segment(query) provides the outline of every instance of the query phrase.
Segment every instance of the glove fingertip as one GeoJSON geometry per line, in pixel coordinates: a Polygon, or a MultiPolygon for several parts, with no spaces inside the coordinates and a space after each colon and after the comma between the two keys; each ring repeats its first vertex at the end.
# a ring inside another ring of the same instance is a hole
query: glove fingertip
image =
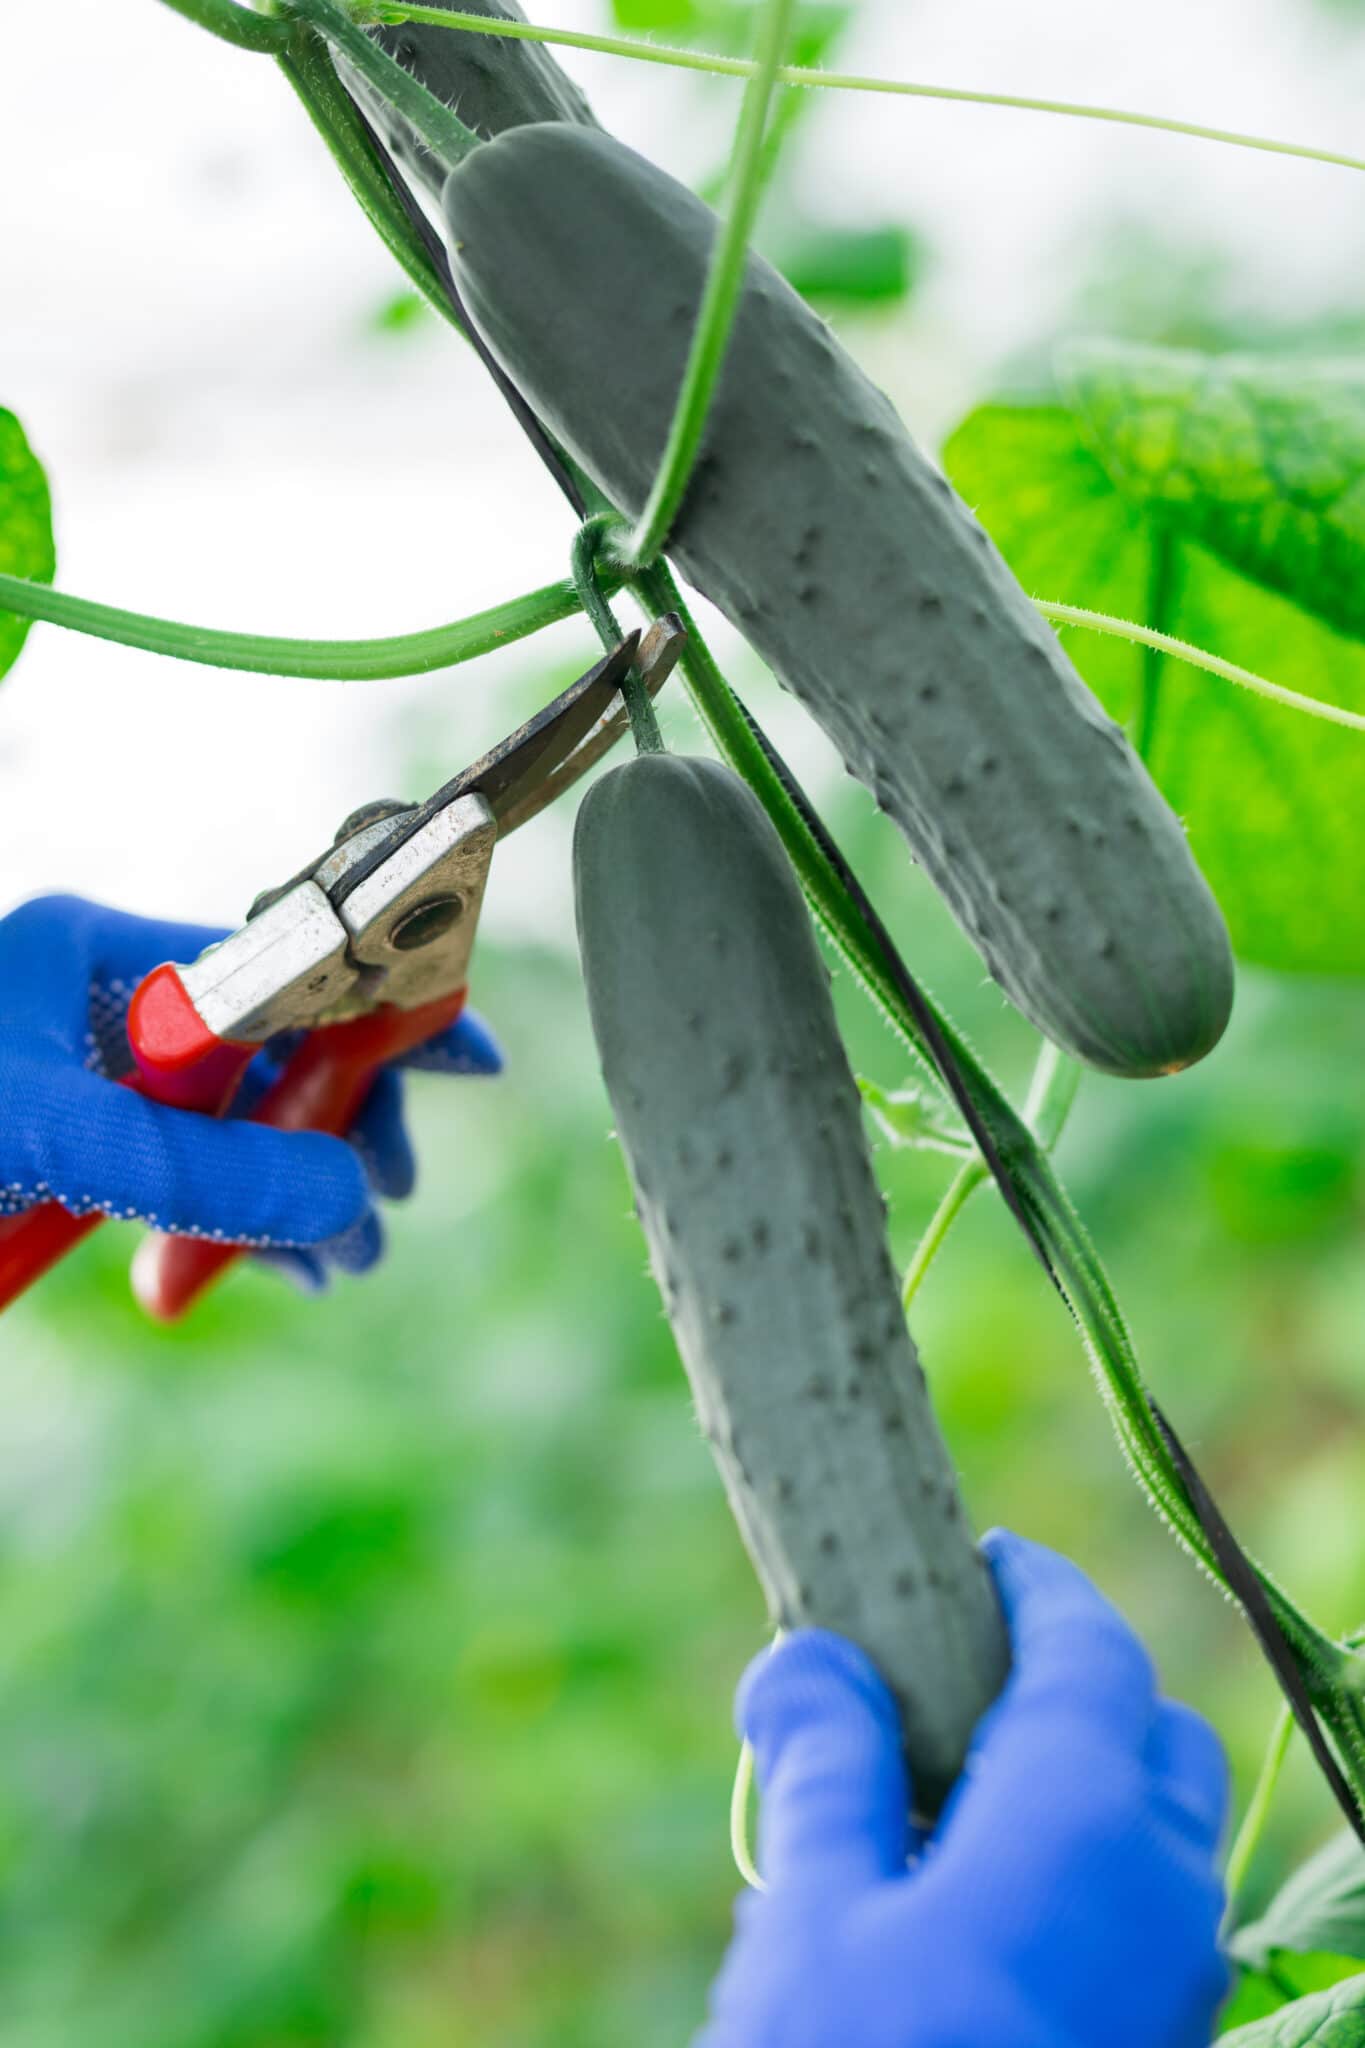
{"type": "Polygon", "coordinates": [[[362,1111],[349,1132],[348,1141],[361,1159],[372,1192],[388,1200],[402,1200],[411,1195],[416,1181],[416,1162],[404,1121],[404,1090],[401,1076],[392,1068],[386,1068],[377,1076],[362,1111]]]}
{"type": "Polygon", "coordinates": [[[330,1279],[325,1263],[318,1254],[300,1248],[282,1249],[254,1253],[253,1262],[277,1275],[299,1293],[308,1297],[315,1297],[329,1291],[330,1279]]]}
{"type": "Polygon", "coordinates": [[[383,1257],[385,1246],[383,1226],[376,1212],[371,1207],[352,1228],[323,1248],[327,1259],[337,1270],[352,1276],[358,1276],[372,1270],[383,1257]]]}
{"type": "Polygon", "coordinates": [[[811,1720],[846,1717],[851,1704],[880,1723],[886,1731],[899,1739],[899,1716],[893,1696],[871,1659],[850,1640],[826,1629],[803,1629],[788,1636],[751,1662],[739,1686],[735,1713],[741,1733],[759,1750],[784,1739],[795,1728],[811,1720]]]}
{"type": "Polygon", "coordinates": [[[194,1227],[218,1230],[226,1237],[269,1248],[316,1248],[348,1231],[363,1218],[371,1202],[362,1161],[344,1140],[320,1132],[279,1130],[259,1123],[194,1119],[206,1127],[192,1134],[194,1150],[190,1173],[197,1185],[192,1199],[200,1214],[194,1227]]]}

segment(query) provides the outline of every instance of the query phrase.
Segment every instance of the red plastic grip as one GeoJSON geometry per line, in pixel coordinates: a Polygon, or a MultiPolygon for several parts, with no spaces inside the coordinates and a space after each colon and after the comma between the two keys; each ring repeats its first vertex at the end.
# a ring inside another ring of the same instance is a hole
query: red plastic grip
{"type": "Polygon", "coordinates": [[[129,1006],[127,1028],[130,1047],[140,1075],[141,1091],[160,1103],[217,1116],[226,1111],[259,1044],[220,1039],[205,1025],[174,965],[162,965],[151,972],[138,987],[129,1006]]]}
{"type": "Polygon", "coordinates": [[[77,1216],[54,1202],[46,1202],[13,1217],[0,1218],[0,1312],[15,1300],[107,1219],[98,1211],[77,1216]]]}
{"type": "MultiPolygon", "coordinates": [[[[353,1124],[381,1067],[455,1022],[464,1007],[467,990],[463,989],[412,1011],[383,1006],[361,1017],[311,1032],[253,1113],[253,1120],[286,1130],[313,1130],[343,1136],[353,1124]]],[[[136,1297],[149,1315],[162,1322],[176,1321],[245,1252],[243,1247],[201,1239],[150,1234],[134,1260],[133,1283],[136,1297]]]]}

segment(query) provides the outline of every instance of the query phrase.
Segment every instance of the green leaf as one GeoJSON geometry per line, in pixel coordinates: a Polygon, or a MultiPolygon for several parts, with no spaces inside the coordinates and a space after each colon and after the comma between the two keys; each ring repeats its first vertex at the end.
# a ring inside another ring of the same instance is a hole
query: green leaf
{"type": "MultiPolygon", "coordinates": [[[[0,571],[49,583],[56,571],[49,488],[43,468],[29,446],[21,425],[12,413],[0,407],[0,571]]],[[[0,678],[9,670],[19,655],[32,622],[0,610],[0,678]]]]}
{"type": "Polygon", "coordinates": [[[1219,2034],[1226,2036],[1301,1999],[1324,1991],[1360,1975],[1360,1959],[1326,1953],[1299,1955],[1284,1951],[1271,1951],[1262,1970],[1245,1970],[1219,2016],[1219,2034]]]}
{"type": "Polygon", "coordinates": [[[1227,2035],[1286,2006],[1360,1974],[1360,1958],[1323,1953],[1298,1954],[1275,1949],[1268,1954],[1262,1968],[1244,1971],[1219,2017],[1219,2034],[1227,2035]]]}
{"type": "Polygon", "coordinates": [[[1085,436],[1122,492],[1174,532],[1200,542],[1231,567],[1290,598],[1344,634],[1365,638],[1365,368],[1354,362],[1219,356],[1146,346],[1088,342],[1068,345],[1059,358],[1063,390],[1085,436]]]}
{"type": "MultiPolygon", "coordinates": [[[[1228,918],[1237,952],[1244,961],[1283,970],[1365,975],[1365,921],[1359,916],[1358,879],[1365,866],[1365,740],[1122,641],[1067,629],[1067,650],[1113,715],[1147,736],[1147,763],[1189,831],[1192,847],[1228,918]]],[[[1020,402],[981,406],[952,436],[944,452],[948,472],[991,531],[1026,589],[1038,598],[1072,603],[1158,627],[1316,698],[1365,711],[1365,649],[1230,567],[1121,490],[1086,440],[1083,425],[1062,404],[1020,402]]]]}
{"type": "Polygon", "coordinates": [[[1221,2036],[1225,2048],[1365,2048],[1365,1976],[1357,1975],[1321,1992],[1287,2003],[1268,2015],[1221,2036]]]}
{"type": "Polygon", "coordinates": [[[1274,1952],[1309,1953],[1327,1951],[1338,1957],[1365,1959],[1365,1852],[1352,1832],[1344,1829],[1302,1865],[1281,1889],[1259,1919],[1237,1930],[1228,1947],[1232,1956],[1255,1969],[1263,1969],[1274,1952]]]}
{"type": "Polygon", "coordinates": [[[772,257],[795,290],[817,305],[862,304],[896,305],[905,299],[916,280],[919,251],[912,235],[898,224],[867,228],[833,228],[813,223],[802,223],[782,233],[772,257]]]}

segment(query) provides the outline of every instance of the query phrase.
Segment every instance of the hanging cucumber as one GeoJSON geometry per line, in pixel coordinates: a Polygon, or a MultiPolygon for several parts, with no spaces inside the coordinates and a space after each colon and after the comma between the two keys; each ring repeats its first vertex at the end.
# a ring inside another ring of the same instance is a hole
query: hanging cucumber
{"type": "Polygon", "coordinates": [[[707,1435],[777,1624],[827,1626],[858,1641],[876,1661],[900,1698],[918,1805],[933,1813],[959,1772],[973,1726],[1001,1686],[1009,1646],[991,1581],[971,1537],[901,1308],[856,1088],[838,1033],[826,972],[787,855],[756,798],[730,770],[713,761],[645,755],[602,777],[579,808],[574,851],[578,928],[593,1029],[655,1270],[707,1435]]]}
{"type": "MultiPolygon", "coordinates": [[[[752,256],[709,431],[669,548],[690,580],[719,606],[831,735],[851,770],[895,821],[1002,987],[1051,1039],[1093,1065],[1124,1076],[1155,1075],[1191,1064],[1218,1042],[1230,1013],[1234,977],[1225,925],[1175,818],[1120,729],[1102,710],[974,517],[912,442],[892,407],[770,265],[752,256]]],[[[518,128],[471,155],[449,178],[443,196],[453,269],[471,315],[519,390],[615,505],[637,517],[662,453],[717,224],[711,210],[665,173],[599,130],[548,124],[518,128]]]]}

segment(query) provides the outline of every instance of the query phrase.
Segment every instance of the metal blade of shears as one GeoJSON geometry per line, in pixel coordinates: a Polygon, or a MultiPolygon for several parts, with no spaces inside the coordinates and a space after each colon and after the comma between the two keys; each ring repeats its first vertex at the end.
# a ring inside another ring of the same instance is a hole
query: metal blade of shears
{"type": "Polygon", "coordinates": [[[571,756],[602,719],[635,658],[641,637],[638,631],[630,634],[596,666],[479,760],[462,771],[411,812],[401,815],[384,836],[327,889],[331,901],[337,909],[380,867],[434,818],[464,795],[481,794],[496,818],[522,804],[571,756]]]}

